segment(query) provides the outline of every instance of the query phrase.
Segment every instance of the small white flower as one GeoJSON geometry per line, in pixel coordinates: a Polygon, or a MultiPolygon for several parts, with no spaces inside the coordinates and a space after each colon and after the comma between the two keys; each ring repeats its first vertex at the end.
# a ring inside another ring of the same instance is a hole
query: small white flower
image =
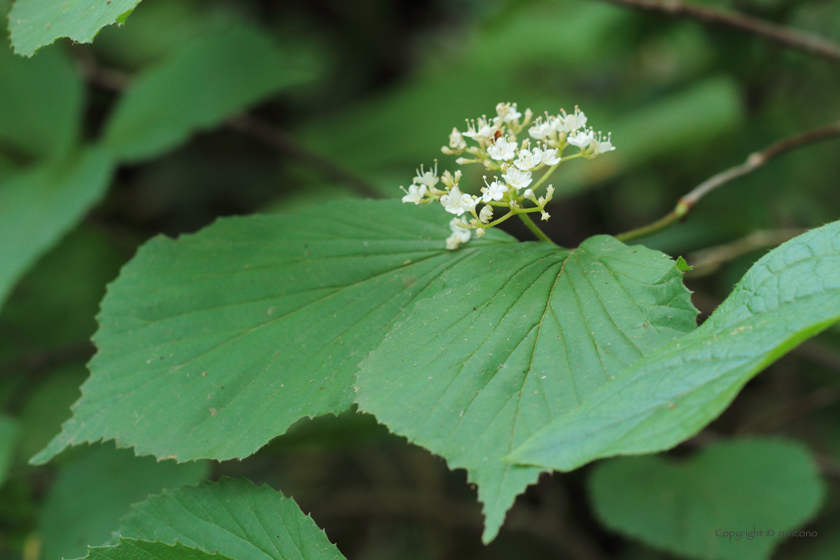
{"type": "Polygon", "coordinates": [[[549,221],[547,220],[551,217],[550,216],[547,212],[543,211],[541,214],[541,219],[544,221],[549,221]]]}
{"type": "Polygon", "coordinates": [[[419,185],[412,184],[407,191],[404,187],[400,187],[406,194],[402,199],[402,203],[410,203],[412,202],[419,205],[423,202],[423,198],[427,191],[426,185],[419,185]]]}
{"type": "Polygon", "coordinates": [[[463,135],[476,141],[486,143],[495,138],[495,134],[499,130],[498,127],[489,123],[484,118],[480,118],[476,121],[468,122],[468,129],[463,135]]]}
{"type": "Polygon", "coordinates": [[[558,150],[554,148],[549,148],[542,152],[540,157],[541,163],[548,166],[552,166],[560,162],[561,158],[558,153],[558,150]]]}
{"type": "Polygon", "coordinates": [[[447,212],[460,216],[476,206],[478,200],[469,195],[461,193],[458,186],[454,186],[449,193],[441,196],[440,200],[447,212]]]}
{"type": "Polygon", "coordinates": [[[498,201],[502,199],[508,190],[507,186],[497,181],[487,184],[485,179],[486,188],[482,188],[483,195],[481,200],[485,203],[492,201],[498,201]]]}
{"type": "Polygon", "coordinates": [[[549,185],[546,190],[545,202],[549,202],[553,197],[553,195],[555,191],[554,187],[551,185],[549,185]]]}
{"type": "Polygon", "coordinates": [[[552,122],[540,118],[536,120],[533,126],[529,128],[529,134],[533,139],[539,140],[543,139],[552,134],[553,130],[552,122]]]}
{"type": "Polygon", "coordinates": [[[508,141],[505,137],[499,137],[493,145],[487,148],[487,152],[493,159],[503,161],[509,161],[516,155],[517,143],[508,141]]]}
{"type": "Polygon", "coordinates": [[[532,189],[528,188],[523,194],[524,198],[528,199],[536,203],[537,201],[536,197],[532,189]]]}
{"type": "Polygon", "coordinates": [[[573,132],[585,127],[587,120],[586,115],[576,106],[573,114],[563,114],[562,119],[566,132],[573,132]]]}
{"type": "Polygon", "coordinates": [[[456,170],[454,176],[450,171],[446,170],[441,177],[441,182],[447,187],[451,188],[459,183],[462,173],[460,170],[456,170]]]}
{"type": "Polygon", "coordinates": [[[589,146],[593,142],[594,138],[594,132],[590,129],[591,130],[581,131],[576,133],[569,136],[568,139],[569,144],[579,147],[582,150],[589,146]]]}
{"type": "Polygon", "coordinates": [[[463,138],[460,132],[454,127],[449,137],[449,147],[455,150],[462,150],[466,148],[466,143],[463,138]]]}
{"type": "Polygon", "coordinates": [[[471,237],[471,231],[461,226],[459,220],[454,219],[449,223],[452,234],[446,240],[446,248],[449,250],[454,250],[460,247],[460,245],[469,241],[471,237]]]}
{"type": "Polygon", "coordinates": [[[532,181],[531,174],[530,172],[522,171],[512,166],[503,176],[503,177],[507,183],[518,191],[519,190],[528,186],[532,181]]]}
{"type": "Polygon", "coordinates": [[[611,133],[608,133],[607,139],[605,141],[599,131],[598,138],[593,141],[594,150],[593,152],[593,156],[601,154],[610,151],[615,150],[615,147],[611,143],[611,133]]]}
{"type": "Polygon", "coordinates": [[[548,117],[548,121],[551,125],[553,131],[560,133],[567,133],[567,128],[563,119],[561,115],[556,116],[552,115],[548,117]]]}
{"type": "Polygon", "coordinates": [[[540,148],[535,148],[533,153],[529,150],[525,149],[521,150],[518,155],[518,159],[514,163],[516,167],[523,171],[528,171],[537,166],[540,162],[540,156],[537,154],[540,148]]]}
{"type": "Polygon", "coordinates": [[[426,172],[421,164],[420,170],[417,170],[417,176],[413,179],[413,183],[425,185],[431,190],[439,181],[437,174],[437,165],[436,163],[434,169],[430,169],[426,172]]]}
{"type": "Polygon", "coordinates": [[[516,103],[499,103],[496,107],[497,114],[498,116],[494,118],[494,123],[507,122],[513,122],[520,118],[522,114],[518,112],[516,103]]]}
{"type": "Polygon", "coordinates": [[[483,228],[476,228],[475,233],[476,237],[483,237],[485,233],[485,229],[483,228]]]}
{"type": "Polygon", "coordinates": [[[491,221],[493,214],[493,210],[491,206],[485,205],[479,213],[479,219],[481,223],[487,223],[491,221]]]}

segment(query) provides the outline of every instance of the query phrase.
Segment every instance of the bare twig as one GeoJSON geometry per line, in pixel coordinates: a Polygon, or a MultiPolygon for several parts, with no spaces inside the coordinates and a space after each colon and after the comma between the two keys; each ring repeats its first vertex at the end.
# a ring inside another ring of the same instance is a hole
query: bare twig
{"type": "Polygon", "coordinates": [[[794,422],[811,415],[821,409],[834,404],[840,399],[840,389],[833,385],[826,385],[811,393],[800,397],[787,403],[783,406],[769,411],[765,414],[741,425],[737,430],[737,434],[760,434],[777,432],[784,427],[794,422]]]}
{"type": "Polygon", "coordinates": [[[372,186],[364,180],[351,173],[332,161],[303,147],[299,142],[285,132],[262,121],[247,115],[242,115],[227,121],[230,127],[259,139],[284,154],[317,171],[328,179],[348,186],[364,197],[371,198],[381,198],[381,194],[372,186]]]}
{"type": "Polygon", "coordinates": [[[97,62],[95,57],[88,48],[76,45],[73,51],[78,65],[87,82],[103,89],[115,92],[121,92],[129,86],[132,77],[127,73],[119,70],[100,66],[97,62]]]}
{"type": "Polygon", "coordinates": [[[695,278],[709,275],[718,270],[723,263],[730,261],[756,250],[775,247],[801,234],[806,230],[796,228],[785,228],[776,230],[758,231],[733,242],[704,249],[688,255],[686,259],[694,269],[686,273],[687,277],[695,278]]]}
{"type": "MultiPolygon", "coordinates": [[[[366,181],[349,172],[334,162],[305,148],[296,140],[285,132],[251,116],[241,115],[228,121],[227,125],[234,129],[252,136],[264,142],[280,152],[315,170],[328,179],[350,187],[363,197],[372,198],[382,198],[381,194],[366,181]]],[[[106,90],[120,92],[128,88],[132,79],[130,75],[121,71],[102,67],[97,62],[94,56],[86,49],[75,50],[77,62],[83,74],[88,82],[106,90]]]]}
{"type": "Polygon", "coordinates": [[[756,17],[725,10],[696,5],[676,0],[605,0],[611,3],[643,11],[660,13],[674,17],[693,19],[701,22],[724,26],[752,34],[783,47],[800,51],[835,62],[840,64],[840,45],[828,40],[802,31],[769,22],[756,17]]]}
{"type": "Polygon", "coordinates": [[[480,509],[476,503],[437,496],[433,501],[424,493],[399,487],[394,488],[386,487],[378,491],[348,490],[331,495],[325,506],[319,507],[314,516],[321,518],[348,517],[353,518],[364,516],[394,518],[417,518],[445,526],[453,526],[479,530],[483,527],[480,509]]]}
{"type": "Polygon", "coordinates": [[[618,240],[627,241],[643,237],[658,232],[687,217],[699,200],[714,190],[736,179],[753,172],[760,168],[772,159],[782,154],[816,142],[840,136],[840,121],[830,125],[779,141],[761,151],[750,154],[744,163],[728,169],[709,178],[680,199],[676,206],[669,214],[650,224],[615,236],[618,240]]]}
{"type": "Polygon", "coordinates": [[[24,370],[31,373],[35,373],[68,363],[79,361],[86,361],[94,354],[94,346],[88,342],[82,342],[53,349],[34,352],[13,360],[0,363],[0,376],[24,370]]]}

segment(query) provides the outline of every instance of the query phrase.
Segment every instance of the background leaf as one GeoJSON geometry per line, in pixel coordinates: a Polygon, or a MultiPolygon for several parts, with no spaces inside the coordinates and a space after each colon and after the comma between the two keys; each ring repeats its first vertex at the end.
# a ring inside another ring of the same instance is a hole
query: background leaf
{"type": "Polygon", "coordinates": [[[57,368],[35,389],[19,415],[21,437],[17,449],[17,457],[25,462],[33,455],[42,449],[54,436],[62,424],[70,415],[70,407],[79,397],[79,387],[87,377],[87,372],[83,362],[79,362],[57,368]]]}
{"type": "Polygon", "coordinates": [[[184,484],[194,484],[208,473],[207,462],[197,462],[178,465],[173,461],[158,462],[149,457],[138,458],[129,450],[113,448],[111,443],[87,450],[62,465],[42,509],[38,529],[42,542],[44,559],[76,558],[84,555],[88,545],[104,544],[119,525],[119,519],[128,512],[131,504],[143,500],[150,494],[159,493],[165,488],[176,488],[184,484]]]}
{"type": "Polygon", "coordinates": [[[48,250],[73,226],[77,223],[88,209],[103,196],[113,172],[113,162],[103,150],[96,148],[88,148],[72,160],[38,167],[5,179],[0,179],[0,272],[0,307],[17,280],[39,256],[48,250]]]}
{"type": "Polygon", "coordinates": [[[815,514],[824,497],[824,486],[810,454],[801,444],[778,440],[733,440],[714,444],[685,459],[676,459],[665,456],[645,456],[614,459],[597,465],[590,476],[589,487],[595,513],[607,527],[680,556],[705,559],[760,560],[768,558],[775,547],[784,539],[778,533],[796,529],[815,514]],[[726,534],[738,532],[745,533],[730,539],[726,534]],[[747,535],[748,531],[762,531],[751,536],[747,535]],[[775,532],[771,537],[765,534],[767,530],[775,532]]]}
{"type": "Polygon", "coordinates": [[[78,140],[84,96],[82,79],[68,55],[61,50],[52,49],[31,60],[21,59],[5,48],[0,48],[0,153],[6,152],[20,167],[42,159],[62,159],[78,140]]]}
{"type": "Polygon", "coordinates": [[[123,23],[128,14],[141,0],[112,0],[108,2],[97,0],[16,0],[9,14],[9,25],[12,43],[17,54],[31,56],[40,48],[62,37],[68,37],[75,41],[85,43],[91,42],[101,28],[117,22],[123,23]]]}
{"type": "Polygon", "coordinates": [[[122,539],[117,546],[109,547],[100,547],[90,548],[84,558],[88,560],[238,560],[216,553],[212,554],[191,548],[179,543],[172,545],[156,542],[149,542],[130,539],[122,539]]]}
{"type": "Polygon", "coordinates": [[[360,365],[357,402],[395,432],[445,458],[451,468],[466,468],[471,481],[477,483],[486,518],[485,543],[494,538],[516,496],[537,479],[540,469],[513,466],[500,459],[552,419],[577,406],[602,385],[648,353],[694,329],[696,313],[675,263],[664,254],[637,246],[631,248],[607,236],[595,236],[573,251],[542,243],[525,243],[511,248],[487,247],[447,270],[443,278],[448,289],[417,304],[408,319],[390,332],[383,343],[360,365]]]}
{"type": "Polygon", "coordinates": [[[439,208],[410,208],[397,201],[346,201],[287,216],[259,216],[222,220],[200,233],[178,239],[156,238],[143,247],[111,286],[101,308],[100,328],[94,339],[99,351],[90,364],[91,376],[62,431],[33,461],[44,463],[67,446],[102,439],[116,439],[120,446],[134,446],[138,453],[183,461],[201,458],[226,459],[250,455],[301,417],[343,412],[352,402],[353,375],[361,358],[379,343],[390,325],[413,300],[435,292],[440,273],[488,245],[510,244],[514,240],[498,230],[454,253],[444,249],[450,216],[439,208]]]}
{"type": "Polygon", "coordinates": [[[618,379],[591,396],[583,406],[556,420],[511,454],[510,461],[560,470],[571,470],[597,458],[625,454],[641,454],[667,449],[695,434],[725,409],[749,379],[804,340],[820,332],[840,319],[840,222],[835,222],[797,237],[769,253],[754,265],[724,302],[700,328],[690,335],[663,348],[634,365],[618,379]]]}
{"type": "Polygon", "coordinates": [[[19,429],[18,422],[9,416],[0,414],[0,488],[5,482],[8,471],[11,466],[17,442],[18,442],[19,429]]]}
{"type": "Polygon", "coordinates": [[[123,537],[131,537],[149,541],[158,540],[170,544],[181,543],[187,546],[220,553],[238,560],[283,560],[289,558],[298,558],[302,560],[322,560],[344,558],[309,516],[303,514],[295,502],[267,486],[258,487],[247,480],[225,478],[218,482],[203,482],[197,487],[185,487],[156,496],[132,507],[131,513],[123,519],[118,534],[123,537]]]}
{"type": "Polygon", "coordinates": [[[281,50],[270,37],[254,27],[236,26],[193,41],[140,76],[122,98],[104,132],[104,144],[118,160],[134,162],[154,157],[175,147],[195,132],[215,127],[228,118],[284,88],[301,83],[312,77],[314,73],[307,59],[290,50],[281,50]]]}

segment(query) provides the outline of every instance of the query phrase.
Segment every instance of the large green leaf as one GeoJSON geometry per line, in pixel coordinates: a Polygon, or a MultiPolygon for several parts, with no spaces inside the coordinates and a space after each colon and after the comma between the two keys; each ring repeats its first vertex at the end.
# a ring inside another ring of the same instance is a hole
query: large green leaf
{"type": "Polygon", "coordinates": [[[16,56],[3,45],[0,49],[0,153],[5,153],[22,164],[30,163],[28,160],[45,158],[60,159],[78,140],[80,119],[83,106],[83,85],[81,77],[69,56],[61,50],[50,50],[29,61],[16,56]]]}
{"type": "Polygon", "coordinates": [[[104,143],[117,159],[135,161],[154,157],[177,146],[195,132],[218,126],[226,119],[284,88],[306,81],[313,73],[304,57],[279,49],[271,37],[254,28],[236,26],[211,36],[194,40],[175,54],[142,74],[121,99],[105,131],[104,143]]]}
{"type": "Polygon", "coordinates": [[[471,481],[477,483],[486,518],[484,540],[493,540],[516,496],[537,479],[541,469],[506,464],[501,459],[539,429],[567,411],[575,408],[598,388],[644,356],[695,328],[696,313],[675,263],[665,255],[639,246],[629,247],[606,235],[591,238],[572,251],[544,243],[526,243],[511,247],[488,247],[459,262],[442,276],[448,289],[417,304],[407,320],[391,331],[383,343],[360,365],[357,400],[362,410],[372,413],[392,430],[444,457],[452,468],[466,468],[471,481]]]}
{"type": "Polygon", "coordinates": [[[590,492],[596,514],[606,526],[678,555],[704,559],[765,560],[784,537],[778,532],[794,530],[814,514],[822,501],[824,488],[812,458],[806,449],[791,442],[768,440],[736,440],[716,444],[683,461],[676,461],[657,456],[619,458],[598,465],[590,477],[590,492]]]}
{"type": "Polygon", "coordinates": [[[99,148],[90,148],[68,161],[41,166],[19,174],[0,182],[0,307],[15,283],[34,261],[45,252],[82,218],[87,210],[102,197],[109,182],[113,169],[112,160],[99,148]]]}
{"type": "Polygon", "coordinates": [[[225,478],[217,483],[204,482],[197,487],[186,487],[170,491],[133,506],[131,513],[123,519],[117,535],[151,541],[159,541],[170,544],[180,543],[209,552],[216,552],[238,560],[283,560],[289,558],[304,560],[330,560],[344,558],[323,532],[309,516],[303,514],[295,502],[267,486],[257,487],[249,481],[225,478]]]}
{"type": "Polygon", "coordinates": [[[12,43],[17,54],[31,56],[40,48],[62,37],[68,37],[77,42],[91,42],[100,28],[115,23],[124,23],[126,18],[141,0],[16,0],[9,14],[9,25],[12,43]]]}
{"type": "Polygon", "coordinates": [[[108,547],[95,547],[88,549],[88,553],[83,559],[88,560],[235,560],[217,553],[210,553],[191,548],[179,543],[172,545],[156,542],[150,542],[131,539],[122,539],[116,546],[108,547]]]}
{"type": "Polygon", "coordinates": [[[509,457],[513,462],[569,471],[597,458],[626,454],[640,454],[665,450],[692,436],[722,412],[748,380],[802,341],[820,332],[840,319],[840,222],[835,222],[793,239],[763,257],[749,271],[726,300],[700,328],[688,336],[663,348],[634,365],[619,378],[591,396],[583,406],[558,419],[535,435],[509,457]]]}
{"type": "Polygon", "coordinates": [[[449,216],[439,208],[419,208],[392,201],[348,201],[328,204],[294,215],[223,219],[200,233],[173,240],[161,237],[148,242],[125,268],[104,299],[95,343],[100,350],[90,364],[91,376],[62,431],[33,461],[44,463],[67,446],[106,438],[158,457],[230,459],[250,455],[301,417],[342,412],[352,403],[353,376],[360,360],[382,340],[390,325],[413,300],[437,289],[433,283],[443,271],[490,245],[503,246],[515,241],[504,233],[494,231],[454,253],[444,249],[449,216]]]}
{"type": "Polygon", "coordinates": [[[104,544],[119,526],[119,519],[128,513],[131,504],[146,499],[151,493],[159,493],[165,488],[176,488],[184,484],[194,484],[209,471],[207,463],[177,464],[173,461],[157,462],[151,457],[136,458],[130,450],[116,450],[109,444],[91,449],[61,466],[57,477],[44,502],[39,521],[39,531],[43,544],[43,559],[56,560],[63,558],[74,558],[84,555],[87,546],[104,544]]]}

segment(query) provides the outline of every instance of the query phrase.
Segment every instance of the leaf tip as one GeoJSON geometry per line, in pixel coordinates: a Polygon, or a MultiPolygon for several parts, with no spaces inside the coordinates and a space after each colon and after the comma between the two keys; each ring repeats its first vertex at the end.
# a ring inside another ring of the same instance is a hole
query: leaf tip
{"type": "Polygon", "coordinates": [[[693,267],[687,263],[687,261],[681,256],[679,256],[676,261],[675,265],[680,272],[685,272],[693,270],[693,267]]]}

